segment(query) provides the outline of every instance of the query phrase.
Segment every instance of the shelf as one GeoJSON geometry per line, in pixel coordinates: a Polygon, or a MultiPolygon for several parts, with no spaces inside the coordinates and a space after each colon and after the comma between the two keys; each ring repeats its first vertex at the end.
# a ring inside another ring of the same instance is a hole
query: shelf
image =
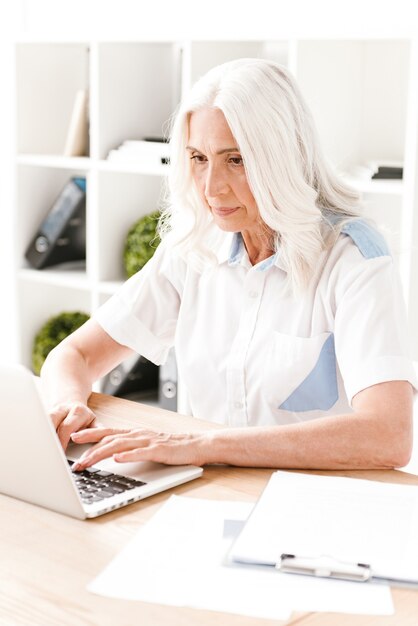
{"type": "Polygon", "coordinates": [[[120,281],[101,281],[98,288],[100,292],[101,293],[107,295],[112,295],[123,285],[124,281],[122,280],[120,281]]]}
{"type": "Polygon", "coordinates": [[[66,157],[59,155],[21,154],[17,158],[17,164],[22,165],[31,165],[35,166],[66,169],[89,170],[91,166],[91,159],[88,157],[66,157]]]}
{"type": "Polygon", "coordinates": [[[404,188],[403,180],[385,180],[381,179],[373,180],[364,180],[344,175],[342,178],[346,183],[361,193],[397,195],[401,196],[403,194],[404,188]]]}
{"type": "Polygon", "coordinates": [[[41,283],[50,285],[63,286],[75,289],[89,291],[91,288],[91,283],[86,274],[85,268],[81,268],[64,269],[61,267],[56,267],[52,268],[47,268],[42,270],[38,270],[29,268],[23,268],[18,271],[18,277],[28,281],[41,283]]]}
{"type": "Polygon", "coordinates": [[[132,161],[108,161],[104,159],[96,161],[88,157],[67,157],[56,155],[22,154],[17,157],[16,161],[18,165],[27,165],[37,167],[56,168],[60,169],[83,170],[87,172],[96,167],[100,171],[106,172],[135,173],[154,176],[167,176],[169,165],[151,166],[144,164],[139,165],[132,161]]]}
{"type": "Polygon", "coordinates": [[[155,176],[168,176],[169,165],[153,166],[138,165],[133,162],[125,161],[115,161],[99,160],[97,166],[99,171],[105,172],[126,173],[134,173],[155,176]]]}

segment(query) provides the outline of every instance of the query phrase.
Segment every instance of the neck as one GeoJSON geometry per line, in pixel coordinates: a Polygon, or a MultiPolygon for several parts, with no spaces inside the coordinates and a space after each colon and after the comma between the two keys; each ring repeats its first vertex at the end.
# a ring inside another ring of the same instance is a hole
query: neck
{"type": "Polygon", "coordinates": [[[246,231],[241,232],[243,239],[251,264],[254,265],[268,258],[274,254],[273,243],[273,232],[271,229],[267,229],[263,232],[257,233],[246,231]]]}

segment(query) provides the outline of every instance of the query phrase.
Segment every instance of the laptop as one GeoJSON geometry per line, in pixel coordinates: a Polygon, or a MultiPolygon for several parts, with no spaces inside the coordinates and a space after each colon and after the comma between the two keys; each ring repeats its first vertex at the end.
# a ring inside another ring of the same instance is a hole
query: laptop
{"type": "Polygon", "coordinates": [[[16,498],[80,519],[93,518],[199,477],[204,473],[202,468],[194,466],[172,466],[149,462],[118,464],[109,458],[83,472],[77,473],[71,471],[71,465],[87,447],[70,444],[66,452],[62,448],[52,422],[46,411],[39,393],[38,379],[22,365],[0,366],[1,435],[0,440],[0,493],[16,498]]]}

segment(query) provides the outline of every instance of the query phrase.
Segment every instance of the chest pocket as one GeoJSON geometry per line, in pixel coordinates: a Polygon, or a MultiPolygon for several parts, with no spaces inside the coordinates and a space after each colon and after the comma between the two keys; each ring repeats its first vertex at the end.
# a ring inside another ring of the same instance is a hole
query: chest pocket
{"type": "Polygon", "coordinates": [[[294,412],[321,410],[325,411],[331,409],[338,399],[338,389],[334,337],[333,333],[325,333],[309,338],[304,338],[275,333],[274,340],[275,344],[274,349],[282,370],[281,381],[278,381],[279,395],[280,401],[276,408],[283,410],[294,412]]]}

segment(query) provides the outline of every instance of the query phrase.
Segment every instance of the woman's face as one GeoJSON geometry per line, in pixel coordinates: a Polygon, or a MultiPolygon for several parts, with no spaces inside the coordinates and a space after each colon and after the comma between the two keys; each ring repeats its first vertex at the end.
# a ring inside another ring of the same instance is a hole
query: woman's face
{"type": "Polygon", "coordinates": [[[215,222],[223,231],[236,232],[250,231],[256,227],[259,231],[260,220],[258,208],[249,186],[240,152],[222,111],[215,108],[207,108],[191,113],[189,123],[189,136],[187,151],[192,162],[191,167],[192,174],[196,187],[201,198],[211,212],[215,222]]]}

